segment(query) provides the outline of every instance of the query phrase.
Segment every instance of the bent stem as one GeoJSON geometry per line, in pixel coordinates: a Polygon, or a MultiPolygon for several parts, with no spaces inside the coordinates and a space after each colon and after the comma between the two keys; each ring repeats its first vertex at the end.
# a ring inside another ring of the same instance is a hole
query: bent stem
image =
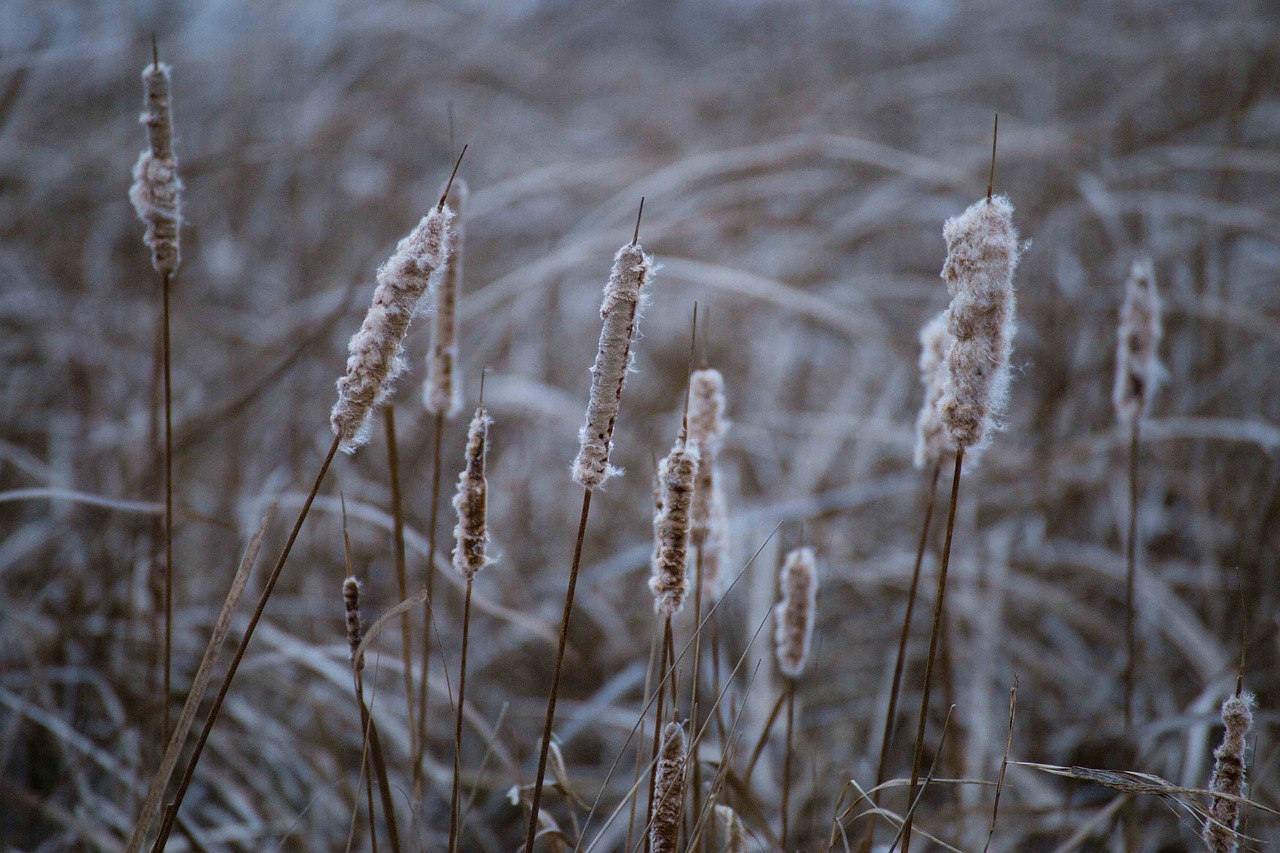
{"type": "Polygon", "coordinates": [[[530,820],[526,834],[525,853],[534,853],[534,847],[552,729],[567,637],[568,627],[571,616],[592,494],[592,489],[584,488],[580,519],[563,610],[558,643],[540,750],[540,755],[532,798],[530,820]]]}
{"type": "Polygon", "coordinates": [[[428,550],[425,582],[427,593],[424,609],[422,656],[422,674],[419,688],[417,722],[417,743],[413,771],[413,789],[415,802],[421,798],[422,791],[423,769],[426,747],[426,735],[428,704],[428,683],[431,659],[431,633],[435,567],[435,553],[439,503],[442,435],[445,415],[441,412],[435,415],[429,518],[427,534],[428,550]]]}
{"type": "MultiPolygon", "coordinates": [[[[937,653],[945,602],[945,593],[964,454],[964,447],[959,447],[956,454],[943,553],[939,573],[937,590],[934,605],[930,643],[925,670],[920,712],[913,755],[908,803],[914,804],[918,787],[924,743],[934,662],[937,653]]],[[[912,835],[911,831],[914,815],[914,805],[906,816],[901,832],[903,853],[909,853],[912,835]]]]}
{"type": "Polygon", "coordinates": [[[166,816],[152,850],[163,851],[175,818],[188,789],[208,738],[216,721],[236,673],[300,531],[339,447],[340,438],[335,436],[283,549],[267,580],[266,584],[221,684],[208,717],[196,742],[192,755],[187,764],[174,799],[166,811],[166,816]]]}
{"type": "Polygon", "coordinates": [[[459,809],[460,789],[460,760],[465,695],[470,618],[471,614],[472,578],[468,576],[465,594],[463,621],[462,648],[455,722],[454,747],[453,784],[451,798],[449,851],[453,853],[461,834],[459,809]]]}

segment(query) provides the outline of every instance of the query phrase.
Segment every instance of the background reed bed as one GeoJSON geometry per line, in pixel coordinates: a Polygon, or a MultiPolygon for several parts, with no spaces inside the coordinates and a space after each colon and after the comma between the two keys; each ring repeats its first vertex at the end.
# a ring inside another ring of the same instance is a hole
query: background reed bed
{"type": "MultiPolygon", "coordinates": [[[[732,424],[714,458],[727,512],[723,595],[715,604],[722,715],[704,635],[699,733],[690,725],[693,607],[677,616],[678,716],[701,764],[708,841],[774,850],[784,757],[777,727],[745,794],[736,785],[779,692],[765,620],[786,541],[768,538],[778,522],[800,522],[821,560],[822,599],[797,713],[788,834],[793,848],[826,849],[833,809],[874,784],[897,645],[922,519],[922,475],[912,467],[919,394],[917,329],[946,305],[941,224],[979,197],[988,173],[991,113],[1001,113],[997,189],[1015,202],[1018,231],[1035,242],[1021,259],[1008,428],[964,477],[947,598],[949,618],[926,743],[935,749],[948,707],[956,709],[914,823],[962,850],[980,849],[990,831],[992,786],[946,784],[948,777],[995,781],[1009,736],[1008,690],[1019,677],[1017,713],[992,849],[1102,849],[1118,842],[1114,778],[1063,778],[1025,764],[1150,772],[1176,786],[1207,787],[1244,636],[1247,686],[1257,697],[1248,744],[1248,797],[1280,808],[1276,754],[1280,389],[1271,366],[1280,345],[1280,105],[1275,10],[1253,1],[1215,9],[1188,4],[836,2],[803,13],[767,2],[324,4],[177,3],[124,15],[114,4],[13,2],[0,7],[0,752],[0,847],[123,850],[163,752],[153,572],[163,561],[158,453],[157,282],[126,195],[140,142],[138,73],[155,30],[172,78],[184,188],[181,285],[173,288],[174,608],[171,708],[176,721],[248,542],[272,500],[280,507],[260,546],[277,555],[331,437],[322,428],[343,348],[367,308],[376,266],[436,200],[456,156],[446,116],[467,143],[467,270],[457,312],[460,377],[491,364],[484,401],[499,426],[487,460],[489,525],[502,544],[502,569],[474,587],[460,771],[461,850],[511,851],[523,840],[529,813],[508,792],[533,780],[581,491],[567,476],[597,334],[601,279],[646,196],[642,239],[660,266],[627,386],[612,462],[630,470],[596,490],[568,643],[544,808],[571,848],[598,793],[584,849],[622,849],[637,738],[609,776],[644,708],[650,643],[651,450],[662,454],[680,427],[692,302],[711,313],[698,347],[724,378],[732,424]],[[1165,383],[1142,421],[1133,738],[1123,739],[1129,431],[1112,409],[1117,325],[1126,275],[1139,256],[1150,256],[1163,305],[1165,383]]],[[[365,452],[335,460],[213,729],[168,849],[342,849],[348,840],[363,750],[337,596],[343,493],[366,627],[399,602],[386,448],[380,427],[365,452]]],[[[396,427],[409,595],[436,569],[421,804],[394,803],[405,850],[447,846],[465,583],[449,566],[446,522],[427,551],[435,416],[416,405],[433,322],[411,324],[396,427]]],[[[413,793],[413,747],[397,623],[371,640],[362,677],[393,789],[413,793]]],[[[885,778],[908,777],[942,533],[934,516],[885,778]]],[[[1142,850],[1197,849],[1204,822],[1148,803],[1140,810],[1142,850]]],[[[1280,820],[1252,808],[1240,820],[1253,848],[1280,840],[1280,820]]],[[[466,423],[442,418],[447,478],[464,455],[466,423]]],[[[242,635],[270,561],[251,574],[227,641],[242,635]]],[[[647,836],[643,774],[631,846],[647,836]]],[[[884,789],[881,806],[902,815],[906,785],[884,789]]],[[[866,799],[844,821],[852,845],[861,837],[866,799]]]]}

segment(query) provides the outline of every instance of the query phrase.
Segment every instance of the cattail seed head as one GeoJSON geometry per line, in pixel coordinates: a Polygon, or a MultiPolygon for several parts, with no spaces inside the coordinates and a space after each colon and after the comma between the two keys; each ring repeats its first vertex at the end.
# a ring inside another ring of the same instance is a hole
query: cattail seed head
{"type": "Polygon", "coordinates": [[[687,748],[685,732],[680,724],[671,721],[664,729],[659,757],[655,770],[654,798],[650,822],[650,849],[655,853],[677,853],[683,810],[685,774],[687,748]]]}
{"type": "Polygon", "coordinates": [[[699,446],[682,434],[667,457],[659,465],[659,486],[661,493],[654,519],[655,550],[649,587],[655,598],[655,612],[670,618],[682,610],[689,591],[687,566],[690,529],[690,513],[700,461],[699,446]]]}
{"type": "MultiPolygon", "coordinates": [[[[1243,798],[1246,778],[1246,738],[1252,726],[1255,697],[1249,693],[1229,696],[1222,705],[1221,716],[1225,728],[1222,742],[1214,751],[1215,763],[1209,787],[1210,791],[1243,798]]],[[[1240,803],[1224,798],[1212,797],[1209,811],[1213,821],[1206,821],[1202,836],[1211,853],[1234,853],[1238,848],[1237,828],[1240,808],[1240,803]]]]}
{"type": "Polygon", "coordinates": [[[453,505],[457,513],[457,523],[454,529],[455,545],[452,556],[453,567],[461,574],[470,579],[492,561],[487,555],[487,484],[485,470],[488,430],[491,420],[482,406],[477,408],[469,427],[466,451],[466,465],[459,478],[453,505]]]}
{"type": "Polygon", "coordinates": [[[924,389],[924,399],[917,418],[917,438],[914,460],[915,467],[923,469],[936,465],[945,453],[951,450],[947,433],[942,421],[939,406],[948,372],[947,361],[953,340],[947,329],[947,312],[943,311],[925,324],[920,333],[921,352],[919,360],[920,379],[924,389]]]}
{"type": "Polygon", "coordinates": [[[361,582],[353,576],[346,578],[343,583],[343,594],[345,609],[347,635],[351,660],[354,667],[358,672],[364,668],[364,659],[361,655],[357,660],[357,650],[363,638],[363,625],[360,613],[361,582]]]}
{"type": "Polygon", "coordinates": [[[1147,257],[1134,260],[1125,288],[1125,299],[1120,313],[1115,384],[1113,394],[1113,401],[1120,420],[1129,424],[1149,412],[1153,395],[1161,380],[1164,372],[1159,359],[1158,346],[1162,336],[1161,305],[1155,282],[1153,264],[1147,257]]]}
{"type": "Polygon", "coordinates": [[[584,488],[593,489],[601,485],[610,477],[621,472],[609,464],[615,426],[626,376],[633,360],[631,345],[636,334],[645,296],[644,288],[652,279],[655,267],[652,257],[645,254],[641,246],[637,243],[622,246],[616,254],[600,311],[603,322],[596,359],[590,371],[592,379],[585,422],[579,433],[580,449],[572,468],[572,479],[584,488]]]}
{"type": "Polygon", "coordinates": [[[713,601],[719,597],[722,578],[722,567],[725,562],[727,513],[716,465],[719,452],[730,424],[724,415],[726,406],[723,375],[717,369],[703,368],[692,373],[690,381],[688,423],[689,437],[697,443],[701,456],[693,496],[691,515],[691,543],[698,548],[702,566],[702,593],[705,599],[713,601]]]}
{"type": "Polygon", "coordinates": [[[432,209],[408,235],[400,241],[394,254],[377,271],[377,284],[371,306],[359,331],[351,338],[345,375],[337,381],[338,399],[331,412],[331,425],[345,452],[353,452],[367,442],[372,411],[389,396],[395,380],[404,369],[402,344],[419,300],[426,291],[431,277],[435,270],[447,263],[451,248],[450,222],[453,218],[453,211],[446,205],[432,209]]]}
{"type": "Polygon", "coordinates": [[[130,199],[140,220],[147,226],[143,241],[151,250],[153,267],[161,274],[171,275],[177,271],[180,263],[179,231],[181,219],[181,194],[183,186],[177,172],[177,163],[172,144],[172,107],[170,93],[170,67],[165,64],[152,64],[143,70],[144,93],[144,109],[139,120],[147,127],[149,149],[142,152],[133,169],[134,182],[130,190],[130,199]]]}
{"type": "Polygon", "coordinates": [[[781,600],[775,607],[775,648],[779,669],[784,676],[795,679],[803,672],[810,651],[815,621],[817,580],[815,551],[808,547],[799,547],[787,554],[780,573],[781,600]]]}
{"type": "Polygon", "coordinates": [[[1015,330],[1016,300],[1012,281],[1021,250],[1012,219],[1013,207],[1004,195],[977,201],[962,214],[946,221],[943,232],[949,253],[942,272],[952,299],[948,312],[948,330],[954,339],[948,358],[948,370],[939,407],[942,422],[956,448],[982,449],[990,443],[991,433],[1004,427],[1001,419],[1007,400],[1010,358],[1015,330]]]}
{"type": "Polygon", "coordinates": [[[457,349],[457,308],[461,293],[464,255],[464,208],[469,192],[466,183],[459,178],[455,178],[449,188],[446,197],[446,203],[454,212],[455,216],[451,223],[451,254],[446,264],[440,268],[434,282],[434,304],[432,345],[427,360],[427,379],[424,385],[424,406],[430,414],[443,414],[449,418],[456,416],[462,408],[462,398],[457,349]]]}
{"type": "Polygon", "coordinates": [[[713,809],[720,828],[720,835],[722,840],[724,853],[746,853],[746,832],[741,820],[736,811],[728,805],[716,804],[713,809]]]}

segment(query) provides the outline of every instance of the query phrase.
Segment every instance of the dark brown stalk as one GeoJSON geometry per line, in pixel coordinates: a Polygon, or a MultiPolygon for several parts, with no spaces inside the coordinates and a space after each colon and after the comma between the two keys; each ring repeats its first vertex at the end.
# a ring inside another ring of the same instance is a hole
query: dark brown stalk
{"type": "Polygon", "coordinates": [[[591,503],[592,489],[584,489],[580,519],[563,610],[558,643],[541,744],[539,760],[531,806],[531,814],[526,836],[525,853],[534,853],[534,848],[550,741],[568,631],[591,503]]]}
{"type": "Polygon", "coordinates": [[[772,729],[785,703],[786,693],[781,692],[763,728],[752,753],[743,777],[743,785],[749,788],[751,778],[756,765],[768,741],[772,729]]]}
{"type": "Polygon", "coordinates": [[[428,683],[431,659],[431,631],[439,502],[442,434],[444,425],[444,411],[435,415],[429,517],[427,534],[428,548],[425,585],[427,592],[427,599],[424,605],[424,616],[422,658],[422,675],[419,688],[417,722],[418,726],[417,743],[413,772],[413,786],[415,802],[421,797],[423,763],[425,758],[428,703],[428,683]]]}
{"type": "Polygon", "coordinates": [[[789,679],[786,691],[786,705],[787,711],[786,722],[783,787],[782,792],[781,815],[781,843],[784,853],[788,846],[789,812],[793,754],[794,714],[795,694],[795,679],[789,679]]]}
{"type": "Polygon", "coordinates": [[[1014,683],[1011,689],[1009,719],[1006,746],[997,780],[991,820],[988,837],[983,849],[983,853],[988,853],[997,823],[999,804],[1009,759],[1016,713],[1016,696],[1018,688],[1018,679],[1015,673],[1014,683]]]}
{"type": "Polygon", "coordinates": [[[1125,627],[1127,656],[1124,680],[1124,729],[1126,737],[1130,736],[1133,722],[1133,698],[1135,673],[1138,653],[1135,627],[1136,615],[1135,590],[1137,550],[1137,523],[1140,417],[1135,416],[1132,421],[1129,446],[1128,487],[1129,506],[1126,548],[1126,606],[1125,627]]]}
{"type": "MultiPolygon", "coordinates": [[[[687,767],[691,781],[691,808],[687,814],[695,816],[700,814],[700,802],[701,780],[700,763],[697,758],[699,743],[698,736],[700,728],[699,709],[699,695],[701,630],[695,630],[691,686],[690,716],[691,720],[687,767]]],[[[698,546],[695,564],[694,625],[696,629],[702,623],[703,548],[698,546]]]]}
{"type": "Polygon", "coordinates": [[[385,760],[376,725],[370,710],[364,701],[362,691],[362,675],[360,681],[361,693],[359,697],[362,713],[362,719],[367,729],[371,755],[379,786],[379,793],[387,829],[388,839],[393,853],[401,853],[391,788],[386,768],[385,760]]]}
{"type": "MultiPolygon", "coordinates": [[[[393,538],[394,562],[400,602],[408,598],[406,571],[406,557],[403,510],[401,494],[394,409],[392,403],[384,406],[384,424],[387,443],[390,491],[393,522],[393,538]]],[[[417,755],[417,730],[415,725],[411,660],[412,652],[411,623],[410,614],[406,612],[400,620],[402,648],[403,675],[405,692],[407,726],[410,736],[410,755],[417,755]]]]}
{"type": "Polygon", "coordinates": [[[313,503],[339,447],[340,437],[335,436],[283,549],[267,580],[266,584],[221,684],[208,717],[197,740],[192,755],[187,764],[174,799],[153,847],[153,851],[163,851],[172,827],[174,819],[189,787],[199,760],[245,652],[313,503]]]}
{"type": "MultiPolygon", "coordinates": [[[[934,466],[930,476],[925,509],[907,601],[907,607],[900,635],[883,734],[873,797],[873,804],[878,807],[887,771],[889,751],[896,727],[896,716],[906,653],[917,595],[923,560],[936,502],[936,492],[942,464],[938,462],[934,466]]],[[[863,849],[867,851],[873,849],[875,821],[871,821],[863,849]]]]}
{"type": "MultiPolygon", "coordinates": [[[[673,710],[676,704],[676,696],[674,688],[674,656],[669,657],[668,653],[673,650],[671,620],[669,616],[665,619],[659,657],[661,662],[660,669],[662,674],[657,688],[657,701],[655,707],[655,728],[649,765],[651,769],[649,777],[646,813],[652,819],[656,786],[656,765],[661,747],[665,696],[668,677],[672,679],[671,697],[673,710]]],[[[645,851],[650,851],[651,840],[649,836],[648,824],[646,824],[643,842],[645,851]]]]}
{"type": "Polygon", "coordinates": [[[170,722],[172,639],[173,564],[172,456],[171,349],[170,293],[171,275],[167,272],[162,274],[163,331],[162,342],[164,426],[165,560],[164,583],[164,659],[162,729],[162,743],[168,742],[170,722]]]}
{"type": "MultiPolygon", "coordinates": [[[[945,606],[945,590],[954,530],[954,525],[965,449],[962,445],[956,452],[946,531],[934,608],[929,650],[926,662],[920,712],[912,761],[912,768],[908,802],[913,804],[916,797],[923,753],[934,661],[936,657],[945,606]]],[[[909,853],[913,812],[909,811],[904,822],[902,832],[902,853],[909,853]]]]}
{"type": "Polygon", "coordinates": [[[453,784],[451,799],[449,852],[454,853],[461,834],[459,818],[461,746],[469,637],[469,626],[471,611],[472,578],[468,577],[466,587],[464,603],[462,648],[455,722],[453,784]]]}
{"type": "MultiPolygon", "coordinates": [[[[363,699],[363,686],[361,673],[357,671],[355,675],[355,688],[360,714],[362,732],[361,775],[360,780],[367,780],[365,787],[367,809],[371,847],[372,853],[377,853],[377,843],[376,820],[373,798],[373,773],[369,751],[369,733],[363,699]]],[[[349,837],[348,850],[351,845],[349,837]]]]}

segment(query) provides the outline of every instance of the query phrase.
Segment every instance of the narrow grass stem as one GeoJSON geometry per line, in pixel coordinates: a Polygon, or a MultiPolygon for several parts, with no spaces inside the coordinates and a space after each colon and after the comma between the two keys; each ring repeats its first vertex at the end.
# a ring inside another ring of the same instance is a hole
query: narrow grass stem
{"type": "MultiPolygon", "coordinates": [[[[698,758],[698,735],[700,726],[699,713],[699,692],[701,648],[701,631],[695,631],[691,684],[690,711],[690,739],[687,763],[689,772],[687,779],[692,783],[687,786],[691,792],[691,808],[689,814],[696,815],[700,813],[701,774],[698,758]]],[[[694,621],[695,628],[702,623],[703,564],[703,548],[699,545],[695,562],[694,621]]]]}
{"type": "Polygon", "coordinates": [[[391,788],[386,768],[385,758],[381,744],[376,723],[373,719],[371,711],[364,701],[361,689],[360,702],[363,716],[367,729],[373,765],[378,781],[380,798],[387,830],[388,839],[392,853],[400,853],[400,845],[391,788]]]}
{"type": "Polygon", "coordinates": [[[466,682],[467,660],[473,578],[468,577],[466,586],[464,602],[462,647],[455,721],[453,783],[451,798],[449,852],[454,853],[461,835],[459,808],[460,789],[461,747],[466,682]]]}
{"type": "Polygon", "coordinates": [[[422,651],[422,674],[419,686],[417,722],[418,729],[417,744],[413,770],[413,788],[415,801],[421,800],[423,771],[427,741],[428,687],[431,658],[432,611],[434,596],[435,556],[436,552],[441,468],[442,435],[444,426],[444,412],[435,414],[430,495],[427,536],[428,543],[425,582],[427,597],[424,607],[424,617],[422,651]]]}
{"type": "Polygon", "coordinates": [[[785,704],[786,692],[781,692],[768,717],[752,753],[743,777],[743,786],[749,789],[750,781],[757,763],[767,744],[772,729],[785,704]]]}
{"type": "Polygon", "coordinates": [[[566,643],[589,514],[592,494],[592,489],[584,488],[581,512],[574,552],[566,593],[541,745],[540,754],[532,798],[530,820],[526,834],[525,853],[533,853],[536,835],[549,748],[566,643]]]}
{"type": "MultiPolygon", "coordinates": [[[[388,457],[389,479],[393,525],[393,554],[399,598],[401,602],[408,597],[406,570],[406,557],[403,508],[400,483],[394,405],[388,404],[383,408],[388,457]]],[[[409,612],[400,619],[404,687],[405,693],[407,727],[410,739],[410,754],[417,756],[417,729],[415,725],[413,680],[411,662],[412,653],[411,620],[409,612]]]]}
{"type": "MultiPolygon", "coordinates": [[[[373,772],[369,750],[369,721],[363,698],[363,679],[360,671],[356,670],[354,680],[357,701],[360,713],[362,746],[360,775],[358,779],[356,812],[359,807],[359,787],[364,783],[365,790],[371,849],[373,853],[377,853],[378,847],[376,825],[376,816],[373,799],[373,772]]],[[[354,830],[354,818],[351,831],[349,834],[348,849],[350,849],[354,830]]]]}
{"type": "MultiPolygon", "coordinates": [[[[661,674],[657,689],[657,699],[654,715],[655,726],[649,765],[651,769],[648,782],[648,797],[645,814],[652,820],[656,787],[656,774],[652,768],[656,767],[661,746],[664,710],[664,702],[666,694],[666,684],[669,677],[674,681],[674,670],[675,662],[668,654],[672,649],[671,636],[671,620],[668,616],[664,621],[659,654],[661,674]]],[[[650,850],[651,842],[648,822],[644,831],[643,843],[645,852],[650,850]]],[[[673,709],[676,703],[673,684],[671,692],[673,709]]]]}
{"type": "Polygon", "coordinates": [[[1124,679],[1124,729],[1126,737],[1130,736],[1133,723],[1133,702],[1134,684],[1138,653],[1135,627],[1136,617],[1135,589],[1137,554],[1137,526],[1140,417],[1133,417],[1128,450],[1128,526],[1126,542],[1126,612],[1125,616],[1126,664],[1124,679]]]}
{"type": "Polygon", "coordinates": [[[960,446],[956,453],[944,545],[934,606],[929,652],[926,661],[920,711],[913,756],[908,802],[913,804],[905,819],[902,830],[902,853],[909,853],[914,806],[919,780],[924,744],[934,663],[937,653],[945,606],[945,593],[964,455],[964,447],[960,446]]]}
{"type": "Polygon", "coordinates": [[[795,679],[789,679],[786,691],[786,717],[784,767],[781,809],[781,846],[784,853],[788,849],[790,793],[792,773],[793,751],[795,691],[795,679]]]}
{"type": "Polygon", "coordinates": [[[164,496],[165,503],[164,526],[165,560],[164,583],[164,664],[162,706],[162,744],[168,741],[170,729],[171,676],[172,666],[173,560],[172,411],[171,382],[171,315],[170,304],[171,274],[165,271],[162,275],[162,352],[164,431],[164,496]]]}

